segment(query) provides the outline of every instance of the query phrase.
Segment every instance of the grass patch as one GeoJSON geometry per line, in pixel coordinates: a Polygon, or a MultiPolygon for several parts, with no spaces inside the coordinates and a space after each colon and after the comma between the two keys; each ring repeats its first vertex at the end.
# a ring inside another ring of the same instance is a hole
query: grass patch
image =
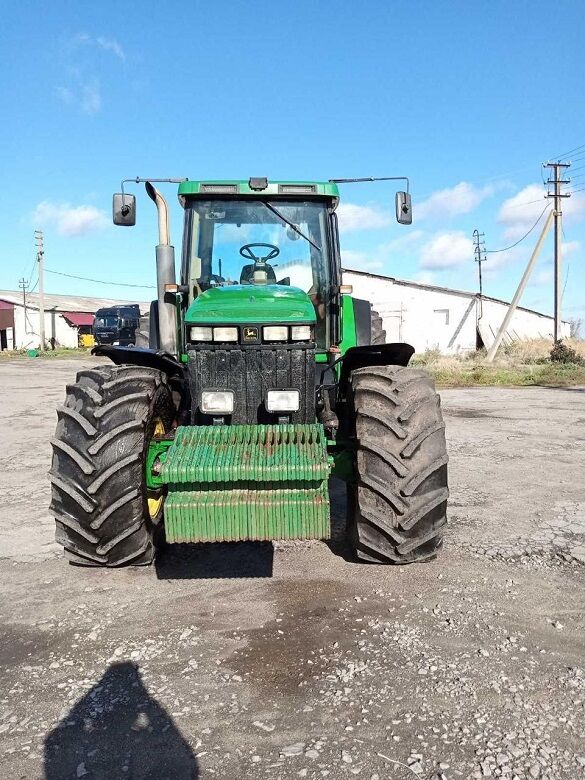
{"type": "Polygon", "coordinates": [[[573,362],[560,362],[551,358],[552,341],[547,339],[536,339],[515,342],[502,347],[493,363],[485,364],[486,350],[459,356],[444,356],[434,349],[413,357],[412,364],[423,367],[432,375],[439,386],[446,387],[498,386],[563,386],[585,385],[585,341],[578,339],[563,340],[564,350],[563,354],[571,357],[573,362]]]}
{"type": "Polygon", "coordinates": [[[19,359],[23,358],[28,360],[43,359],[74,358],[80,358],[87,357],[91,354],[89,349],[85,348],[68,348],[58,347],[54,350],[48,350],[42,353],[39,352],[38,356],[34,358],[29,357],[26,349],[16,350],[5,350],[0,352],[0,360],[19,359]]]}
{"type": "Polygon", "coordinates": [[[463,363],[458,366],[449,367],[429,365],[424,368],[432,375],[439,386],[446,387],[497,386],[564,386],[585,385],[585,365],[571,364],[538,364],[519,365],[515,367],[503,367],[495,365],[479,366],[467,366],[463,363]]]}

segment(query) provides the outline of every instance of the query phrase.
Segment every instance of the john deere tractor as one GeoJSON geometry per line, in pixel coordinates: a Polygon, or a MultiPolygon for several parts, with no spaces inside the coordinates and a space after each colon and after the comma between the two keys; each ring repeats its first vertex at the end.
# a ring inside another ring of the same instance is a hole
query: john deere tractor
{"type": "MultiPolygon", "coordinates": [[[[112,361],[78,373],[58,413],[51,476],[56,535],[71,563],[110,567],[152,563],[158,543],[233,542],[248,540],[323,539],[330,535],[329,479],[335,475],[347,484],[348,542],[357,559],[377,563],[406,563],[431,560],[439,551],[446,521],[447,461],[443,419],[433,383],[423,370],[406,367],[415,350],[405,343],[386,343],[381,319],[368,302],[354,298],[342,279],[337,215],[339,179],[326,182],[291,182],[252,178],[248,181],[141,180],[158,209],[159,241],[156,251],[158,297],[151,305],[146,346],[98,345],[92,352],[112,361]],[[170,243],[167,202],[151,181],[177,181],[179,200],[185,212],[180,281],[175,278],[174,250],[170,243]]],[[[113,198],[114,223],[127,226],[135,224],[136,198],[123,190],[113,198]]],[[[397,221],[411,223],[411,203],[408,191],[396,194],[397,221]]]]}

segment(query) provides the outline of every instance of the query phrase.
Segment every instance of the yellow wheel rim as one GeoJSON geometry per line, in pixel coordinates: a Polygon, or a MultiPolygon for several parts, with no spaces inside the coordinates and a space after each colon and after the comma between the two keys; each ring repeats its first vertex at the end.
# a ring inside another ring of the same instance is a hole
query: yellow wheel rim
{"type": "MultiPolygon", "coordinates": [[[[151,519],[155,519],[159,514],[161,510],[163,502],[163,495],[159,495],[154,497],[148,497],[147,502],[149,515],[151,519]]],[[[160,418],[156,418],[153,433],[153,437],[165,435],[165,428],[163,423],[160,418]]]]}

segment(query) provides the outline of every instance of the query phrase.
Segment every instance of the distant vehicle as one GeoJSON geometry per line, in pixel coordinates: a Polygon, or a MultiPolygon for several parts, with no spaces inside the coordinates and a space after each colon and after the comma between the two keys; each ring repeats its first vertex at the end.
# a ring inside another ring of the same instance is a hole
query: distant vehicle
{"type": "Polygon", "coordinates": [[[116,307],[102,308],[96,312],[92,330],[96,344],[111,344],[123,346],[135,345],[136,331],[139,325],[140,317],[140,310],[137,304],[116,307]]]}

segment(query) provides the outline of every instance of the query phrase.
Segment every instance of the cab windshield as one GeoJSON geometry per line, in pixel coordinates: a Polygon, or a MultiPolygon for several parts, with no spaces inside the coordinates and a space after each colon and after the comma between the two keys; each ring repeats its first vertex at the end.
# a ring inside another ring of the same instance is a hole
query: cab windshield
{"type": "Polygon", "coordinates": [[[203,290],[213,286],[272,284],[297,287],[306,292],[314,304],[317,317],[317,340],[320,346],[325,346],[328,340],[326,311],[330,297],[331,280],[328,239],[328,212],[326,202],[305,201],[219,200],[187,200],[186,209],[186,229],[183,260],[184,279],[188,280],[190,291],[197,287],[203,290]]]}
{"type": "Polygon", "coordinates": [[[106,316],[100,316],[95,318],[94,325],[102,327],[109,327],[113,328],[117,327],[118,323],[118,317],[114,315],[108,315],[106,316]]]}

